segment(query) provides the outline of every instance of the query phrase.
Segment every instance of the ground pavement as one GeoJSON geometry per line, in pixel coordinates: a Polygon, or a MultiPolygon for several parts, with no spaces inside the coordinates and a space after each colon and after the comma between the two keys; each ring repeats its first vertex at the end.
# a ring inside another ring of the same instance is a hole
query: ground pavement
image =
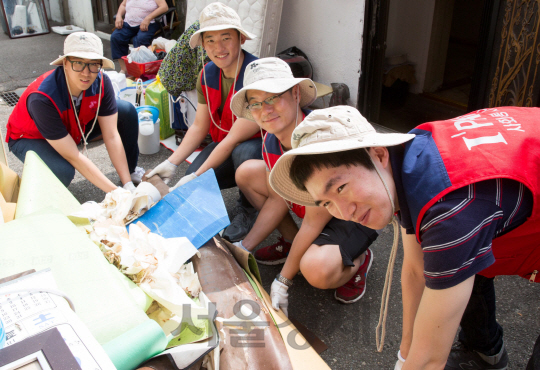
{"type": "MultiPolygon", "coordinates": [[[[299,275],[294,280],[294,285],[290,290],[289,316],[304,324],[329,347],[321,355],[332,369],[393,369],[400,341],[401,319],[400,267],[403,256],[401,245],[397,258],[388,315],[386,340],[383,353],[377,353],[375,345],[375,330],[378,320],[382,289],[393,236],[391,227],[385,227],[373,246],[374,263],[368,277],[366,294],[359,302],[349,305],[340,304],[333,297],[333,291],[318,290],[312,287],[299,275]]],[[[501,277],[496,280],[498,299],[498,317],[505,330],[506,345],[510,356],[510,369],[524,369],[530,355],[534,342],[540,331],[540,284],[531,284],[519,277],[501,277]]],[[[25,87],[38,76],[52,68],[49,63],[62,54],[64,36],[50,34],[11,40],[6,34],[0,33],[0,92],[12,91],[20,87],[25,87]]],[[[89,144],[89,157],[113,182],[120,184],[119,178],[112,165],[102,142],[89,144]]],[[[92,185],[77,173],[69,189],[81,203],[91,200],[100,201],[104,198],[104,193],[92,185]]],[[[171,152],[162,146],[157,154],[140,156],[139,165],[146,169],[152,168],[167,158],[171,152]]],[[[280,270],[280,266],[260,266],[264,287],[269,291],[274,277],[280,270]]],[[[237,189],[230,189],[222,192],[230,217],[234,216],[237,189]]],[[[5,127],[12,108],[0,101],[0,128],[5,138],[5,127]]],[[[22,164],[9,152],[8,159],[11,167],[18,173],[22,174],[22,164]]],[[[176,182],[184,173],[187,167],[185,163],[180,166],[172,182],[176,182]]],[[[277,239],[274,232],[261,246],[272,244],[277,239]]],[[[110,44],[104,40],[105,55],[110,57],[110,44]]]]}

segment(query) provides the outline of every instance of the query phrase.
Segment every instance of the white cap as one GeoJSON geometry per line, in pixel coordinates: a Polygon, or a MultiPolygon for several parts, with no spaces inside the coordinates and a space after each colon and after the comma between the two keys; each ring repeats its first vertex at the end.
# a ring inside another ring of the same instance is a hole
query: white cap
{"type": "Polygon", "coordinates": [[[213,31],[229,29],[236,29],[245,36],[247,40],[251,40],[257,36],[248,32],[242,27],[240,18],[236,12],[231,8],[219,2],[215,2],[210,4],[203,9],[200,15],[199,21],[200,23],[200,29],[193,34],[190,39],[190,47],[193,48],[202,45],[202,33],[210,31],[213,31]]]}
{"type": "Polygon", "coordinates": [[[283,154],[278,160],[272,170],[269,179],[270,185],[281,197],[300,205],[315,206],[315,202],[308,192],[299,189],[295,186],[290,177],[290,169],[292,162],[297,155],[307,155],[340,152],[362,148],[395,146],[406,142],[414,138],[415,134],[385,133],[377,133],[373,127],[355,108],[348,106],[336,106],[325,109],[314,110],[296,127],[292,134],[291,143],[293,149],[283,154]]]}
{"type": "Polygon", "coordinates": [[[64,54],[51,63],[51,65],[63,65],[63,60],[69,56],[87,59],[102,60],[103,66],[105,68],[114,69],[115,67],[113,62],[109,59],[104,57],[102,40],[93,33],[85,32],[74,32],[66,37],[64,44],[64,54]]]}
{"type": "Polygon", "coordinates": [[[258,90],[270,93],[280,93],[285,91],[296,85],[300,85],[300,107],[306,107],[317,99],[317,90],[313,81],[308,78],[295,78],[288,63],[279,58],[271,57],[255,60],[247,65],[244,76],[244,86],[233,97],[231,101],[231,110],[236,116],[255,121],[251,113],[247,108],[248,104],[246,97],[247,90],[258,90]]]}

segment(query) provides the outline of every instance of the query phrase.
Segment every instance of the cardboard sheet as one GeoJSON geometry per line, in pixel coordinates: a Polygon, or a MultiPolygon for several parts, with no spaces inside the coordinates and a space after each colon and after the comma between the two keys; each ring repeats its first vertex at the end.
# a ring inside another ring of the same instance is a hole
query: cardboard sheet
{"type": "Polygon", "coordinates": [[[0,224],[11,221],[13,220],[15,215],[16,205],[15,203],[10,203],[6,202],[2,194],[0,192],[0,224]]]}
{"type": "Polygon", "coordinates": [[[7,159],[6,151],[4,141],[5,143],[1,130],[0,133],[0,143],[1,141],[0,150],[0,162],[8,167],[9,167],[9,165],[7,159]]]}
{"type": "Polygon", "coordinates": [[[152,231],[166,238],[179,237],[187,237],[197,249],[210,239],[230,223],[225,206],[213,169],[211,169],[200,176],[175,190],[167,195],[158,203],[138,219],[152,231]]]}
{"type": "Polygon", "coordinates": [[[54,207],[58,209],[65,215],[72,213],[80,208],[80,204],[66,187],[60,181],[35,152],[29,151],[26,155],[23,170],[22,178],[15,217],[17,219],[41,210],[54,207]]]}
{"type": "Polygon", "coordinates": [[[18,175],[14,171],[7,167],[4,163],[0,163],[0,192],[4,197],[5,201],[15,203],[17,202],[20,184],[20,179],[18,175]]]}
{"type": "Polygon", "coordinates": [[[256,284],[269,313],[278,327],[285,344],[292,365],[294,369],[331,369],[290,320],[284,314],[281,310],[276,311],[271,308],[271,301],[270,297],[263,287],[258,276],[258,270],[251,272],[249,261],[253,256],[247,252],[223,239],[220,238],[216,241],[226,244],[237,260],[247,273],[251,275],[252,281],[256,284]],[[291,343],[297,343],[295,347],[291,347],[291,343]]]}
{"type": "Polygon", "coordinates": [[[138,304],[124,284],[131,285],[119,271],[109,264],[96,245],[66,217],[58,211],[50,210],[37,213],[0,225],[0,239],[2,243],[0,250],[0,278],[31,269],[41,270],[50,267],[59,288],[71,298],[77,308],[78,315],[101,345],[149,319],[142,306],[146,303],[142,298],[138,304]]]}

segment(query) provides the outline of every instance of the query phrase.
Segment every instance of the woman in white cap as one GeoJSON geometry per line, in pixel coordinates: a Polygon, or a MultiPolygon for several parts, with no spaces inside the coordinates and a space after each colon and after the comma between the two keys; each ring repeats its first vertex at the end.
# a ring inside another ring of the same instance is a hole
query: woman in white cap
{"type": "MultiPolygon", "coordinates": [[[[211,168],[214,169],[220,189],[227,189],[235,186],[235,171],[245,161],[251,159],[261,159],[261,140],[258,127],[254,122],[241,118],[236,118],[230,108],[230,101],[235,92],[243,87],[244,74],[247,64],[258,58],[242,49],[243,43],[256,37],[242,27],[238,14],[231,8],[219,2],[214,2],[205,7],[200,14],[200,29],[191,36],[190,43],[191,48],[203,47],[211,61],[205,65],[197,80],[198,106],[195,119],[176,151],[166,160],[154,168],[147,176],[158,174],[167,184],[174,174],[178,165],[188,158],[201,144],[209,133],[213,141],[203,149],[187,170],[184,176],[171,190],[186,183],[211,168]]],[[[256,217],[256,211],[240,192],[237,215],[222,235],[233,242],[239,240],[248,232],[256,217]]]]}
{"type": "MultiPolygon", "coordinates": [[[[504,344],[502,327],[496,322],[494,277],[498,275],[518,275],[532,282],[540,282],[540,127],[538,123],[540,108],[504,107],[484,109],[444,121],[423,123],[408,134],[379,134],[356,109],[344,105],[317,111],[305,119],[293,132],[293,149],[279,159],[270,176],[270,184],[282,197],[301,204],[325,207],[333,216],[378,229],[392,221],[395,235],[390,261],[395,259],[398,230],[394,214],[398,213],[401,226],[404,255],[401,277],[403,309],[402,339],[396,369],[507,369],[509,360],[504,344]],[[452,346],[458,327],[462,327],[457,342],[452,346]]],[[[527,370],[539,369],[540,336],[527,370]]],[[[388,303],[389,285],[385,284],[383,302],[388,303]]],[[[392,277],[393,265],[391,261],[387,277],[392,277]]],[[[376,343],[381,351],[383,343],[376,343]]]]}
{"type": "Polygon", "coordinates": [[[75,169],[96,186],[105,192],[113,191],[117,186],[96,167],[89,158],[79,151],[77,146],[82,143],[85,153],[87,142],[102,135],[111,160],[125,189],[135,189],[134,183],[140,183],[144,171],[137,164],[139,151],[137,142],[138,136],[138,118],[135,108],[127,102],[116,101],[112,85],[107,75],[102,72],[103,68],[115,69],[113,62],[103,56],[103,46],[101,40],[96,35],[86,32],[77,32],[69,35],[64,42],[64,54],[50,64],[59,67],[42,75],[29,85],[19,100],[8,120],[6,140],[10,149],[23,163],[27,150],[35,151],[66,187],[71,183],[75,173],[75,169]]]}

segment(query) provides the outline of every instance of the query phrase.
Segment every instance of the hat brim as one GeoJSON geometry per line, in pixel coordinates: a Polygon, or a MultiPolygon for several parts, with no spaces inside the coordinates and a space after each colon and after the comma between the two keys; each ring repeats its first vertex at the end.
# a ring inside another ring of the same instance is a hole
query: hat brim
{"type": "Polygon", "coordinates": [[[249,32],[240,27],[228,24],[224,24],[222,25],[218,25],[202,28],[197,31],[191,36],[189,44],[192,49],[198,46],[202,46],[202,33],[211,31],[215,31],[229,29],[235,29],[245,36],[247,40],[253,40],[257,36],[249,32]]]}
{"type": "Polygon", "coordinates": [[[316,100],[317,96],[317,88],[311,79],[307,78],[270,78],[266,79],[260,80],[249,85],[245,86],[236,93],[231,100],[231,111],[238,117],[245,118],[252,121],[255,121],[251,113],[247,108],[248,104],[246,100],[246,92],[249,90],[257,90],[269,93],[281,93],[297,85],[300,85],[300,107],[304,107],[308,106],[316,100]]]}
{"type": "Polygon", "coordinates": [[[102,60],[103,68],[110,69],[115,69],[114,62],[109,59],[104,57],[98,53],[86,52],[75,52],[69,53],[61,56],[49,64],[52,65],[57,65],[59,66],[63,65],[63,60],[67,57],[71,56],[72,57],[76,57],[84,59],[89,59],[102,60]]]}
{"type": "Polygon", "coordinates": [[[290,169],[292,162],[297,155],[307,155],[331,153],[371,147],[384,147],[402,144],[414,138],[415,134],[381,133],[373,133],[364,136],[363,140],[353,139],[329,141],[310,144],[291,150],[282,155],[275,164],[269,176],[269,181],[272,188],[282,197],[294,203],[305,206],[316,206],[314,200],[307,191],[303,191],[297,188],[292,181],[290,177],[290,169]]]}

